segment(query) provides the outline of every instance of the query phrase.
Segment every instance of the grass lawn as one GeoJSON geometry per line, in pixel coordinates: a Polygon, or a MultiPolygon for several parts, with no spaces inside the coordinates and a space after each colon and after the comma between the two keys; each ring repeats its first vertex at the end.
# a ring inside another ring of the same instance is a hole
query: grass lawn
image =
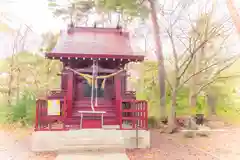
{"type": "Polygon", "coordinates": [[[4,123],[6,120],[7,115],[8,111],[8,108],[4,106],[0,106],[0,123],[4,123]]]}

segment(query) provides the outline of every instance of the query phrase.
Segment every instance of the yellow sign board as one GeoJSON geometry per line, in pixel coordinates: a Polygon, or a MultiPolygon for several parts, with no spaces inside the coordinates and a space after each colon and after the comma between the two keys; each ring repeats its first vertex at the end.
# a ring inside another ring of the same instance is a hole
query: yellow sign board
{"type": "Polygon", "coordinates": [[[60,115],[60,111],[61,113],[60,108],[60,100],[48,100],[48,108],[47,109],[48,115],[60,115]]]}

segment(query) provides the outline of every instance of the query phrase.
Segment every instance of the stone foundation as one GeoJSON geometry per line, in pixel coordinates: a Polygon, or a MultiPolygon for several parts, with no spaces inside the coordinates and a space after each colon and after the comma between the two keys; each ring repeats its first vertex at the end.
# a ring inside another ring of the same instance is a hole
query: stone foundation
{"type": "Polygon", "coordinates": [[[150,148],[150,131],[140,130],[138,132],[138,141],[137,143],[136,132],[135,130],[115,130],[93,129],[81,129],[83,130],[61,131],[38,131],[33,133],[32,138],[32,151],[36,152],[55,151],[68,151],[75,150],[80,151],[103,150],[122,150],[130,148],[150,148]]]}

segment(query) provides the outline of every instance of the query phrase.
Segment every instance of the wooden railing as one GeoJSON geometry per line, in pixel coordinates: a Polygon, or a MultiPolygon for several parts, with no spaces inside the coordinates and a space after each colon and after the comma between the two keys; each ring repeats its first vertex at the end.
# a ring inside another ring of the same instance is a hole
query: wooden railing
{"type": "Polygon", "coordinates": [[[47,100],[45,99],[37,99],[36,102],[36,110],[35,125],[35,131],[41,130],[42,126],[43,128],[42,120],[43,114],[47,112],[47,100]]]}
{"type": "Polygon", "coordinates": [[[121,108],[120,121],[120,129],[125,130],[140,129],[148,130],[148,110],[147,101],[141,100],[123,100],[122,103],[127,105],[127,107],[123,108],[121,108]],[[127,127],[124,127],[124,123],[128,124],[132,127],[131,128],[127,127]]]}
{"type": "Polygon", "coordinates": [[[36,112],[35,127],[35,131],[53,130],[65,130],[65,126],[64,121],[67,117],[67,99],[65,95],[63,98],[63,102],[61,99],[60,102],[60,115],[48,115],[48,109],[47,99],[37,99],[36,102],[36,112]],[[59,126],[55,128],[52,127],[53,124],[57,122],[61,122],[62,124],[62,126],[59,126]]]}
{"type": "Polygon", "coordinates": [[[64,99],[62,98],[66,95],[66,91],[59,89],[55,89],[48,92],[48,99],[57,99],[55,98],[59,99],[57,98],[62,99],[60,98],[64,99]]]}
{"type": "Polygon", "coordinates": [[[126,99],[136,99],[136,92],[134,91],[125,91],[123,97],[121,98],[126,99]]]}

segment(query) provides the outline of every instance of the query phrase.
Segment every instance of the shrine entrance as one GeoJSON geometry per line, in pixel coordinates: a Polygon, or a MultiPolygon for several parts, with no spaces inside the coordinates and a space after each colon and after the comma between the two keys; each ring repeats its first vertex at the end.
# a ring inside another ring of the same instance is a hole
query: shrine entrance
{"type": "Polygon", "coordinates": [[[83,83],[83,97],[88,98],[90,98],[92,95],[94,99],[95,98],[97,97],[100,98],[100,97],[103,98],[104,96],[104,88],[102,86],[103,80],[98,80],[96,86],[93,86],[89,84],[87,80],[83,80],[82,85],[83,83]],[[92,94],[92,89],[93,91],[93,96],[92,94]]]}
{"type": "Polygon", "coordinates": [[[99,99],[111,100],[114,99],[114,82],[114,78],[110,78],[104,82],[104,80],[103,79],[99,79],[97,80],[97,84],[93,86],[85,79],[77,75],[76,74],[75,88],[74,90],[75,94],[74,99],[77,100],[87,99],[91,99],[91,97],[94,99],[98,98],[99,99]],[[92,91],[93,89],[93,93],[92,91]],[[95,86],[96,85],[96,88],[95,86]]]}

